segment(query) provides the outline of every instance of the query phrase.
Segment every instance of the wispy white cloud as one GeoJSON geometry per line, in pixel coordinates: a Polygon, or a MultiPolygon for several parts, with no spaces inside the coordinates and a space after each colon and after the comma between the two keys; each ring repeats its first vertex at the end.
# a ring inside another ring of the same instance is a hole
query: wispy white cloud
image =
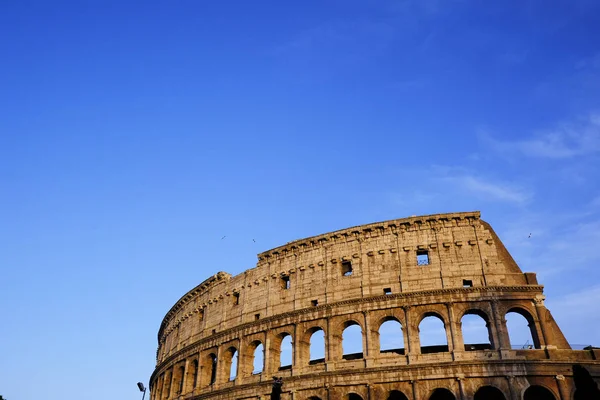
{"type": "Polygon", "coordinates": [[[466,189],[476,194],[492,199],[517,203],[525,203],[531,198],[530,194],[520,189],[511,186],[507,184],[496,183],[478,178],[474,176],[465,175],[454,179],[466,189]]]}
{"type": "Polygon", "coordinates": [[[498,152],[507,155],[513,155],[517,154],[523,156],[556,159],[563,159],[600,152],[600,112],[595,112],[590,114],[587,118],[581,121],[565,123],[561,124],[554,130],[538,134],[526,139],[514,141],[505,141],[495,138],[490,135],[485,133],[480,135],[481,140],[487,145],[498,152]]]}
{"type": "Polygon", "coordinates": [[[482,199],[486,200],[499,201],[520,204],[527,203],[533,196],[532,192],[512,183],[503,182],[499,182],[492,178],[474,174],[469,172],[462,168],[458,168],[440,167],[438,166],[433,169],[438,172],[439,179],[456,185],[459,190],[465,191],[482,199]]]}

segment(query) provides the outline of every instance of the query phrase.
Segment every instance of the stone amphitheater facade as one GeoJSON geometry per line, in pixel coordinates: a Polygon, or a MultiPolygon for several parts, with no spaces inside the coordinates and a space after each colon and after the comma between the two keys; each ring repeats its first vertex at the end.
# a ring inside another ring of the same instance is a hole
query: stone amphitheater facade
{"type": "Polygon", "coordinates": [[[545,305],[543,291],[534,274],[522,272],[489,224],[480,219],[479,211],[414,217],[359,226],[291,242],[258,255],[257,266],[236,276],[221,272],[209,278],[183,296],[166,314],[158,333],[157,365],[150,382],[152,400],[179,399],[270,399],[273,376],[282,376],[284,383],[281,398],[286,400],[471,399],[573,399],[575,394],[574,367],[582,366],[597,383],[600,379],[600,349],[573,350],[545,305]],[[510,342],[505,315],[510,312],[520,313],[528,321],[532,340],[530,349],[514,349],[510,342]],[[421,347],[419,325],[428,315],[442,320],[448,343],[440,346],[421,347]],[[479,315],[486,323],[490,343],[464,343],[461,322],[464,315],[479,315]],[[403,347],[390,351],[380,350],[380,326],[389,319],[400,323],[403,347]],[[342,340],[344,329],[356,324],[362,333],[362,353],[343,355],[342,340]],[[321,331],[324,338],[324,358],[313,359],[310,353],[311,337],[321,331]],[[289,336],[293,345],[292,366],[282,366],[280,362],[281,344],[289,336]],[[264,349],[262,372],[254,372],[256,348],[264,349]]]}

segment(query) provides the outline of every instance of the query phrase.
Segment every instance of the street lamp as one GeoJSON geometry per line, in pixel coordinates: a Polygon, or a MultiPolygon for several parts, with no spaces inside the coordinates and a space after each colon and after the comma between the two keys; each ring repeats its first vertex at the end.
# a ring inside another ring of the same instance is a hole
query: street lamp
{"type": "Polygon", "coordinates": [[[146,391],[146,388],[142,382],[138,382],[137,385],[141,393],[142,391],[143,393],[143,395],[142,400],[144,400],[145,395],[146,391]]]}

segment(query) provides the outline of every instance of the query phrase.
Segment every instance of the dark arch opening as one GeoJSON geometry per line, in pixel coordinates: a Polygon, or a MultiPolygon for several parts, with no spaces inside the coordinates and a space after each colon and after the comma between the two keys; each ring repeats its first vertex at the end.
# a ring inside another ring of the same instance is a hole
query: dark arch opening
{"type": "Polygon", "coordinates": [[[401,391],[395,390],[390,391],[388,398],[386,399],[389,400],[408,400],[408,399],[401,391]]]}
{"type": "Polygon", "coordinates": [[[456,400],[455,397],[452,392],[451,393],[448,389],[442,388],[437,388],[439,389],[435,389],[430,398],[430,400],[456,400]]]}
{"type": "Polygon", "coordinates": [[[359,395],[355,393],[349,393],[347,397],[347,400],[363,400],[363,398],[359,395]]]}
{"type": "Polygon", "coordinates": [[[526,400],[556,400],[555,396],[553,395],[551,391],[544,387],[536,385],[532,385],[525,391],[523,399],[526,400]]]}
{"type": "Polygon", "coordinates": [[[573,367],[573,376],[576,389],[574,395],[574,400],[600,399],[600,391],[597,384],[594,380],[591,375],[586,368],[576,363],[573,367]]]}
{"type": "Polygon", "coordinates": [[[316,396],[312,396],[307,399],[309,400],[320,400],[322,399],[316,396]]]}
{"type": "Polygon", "coordinates": [[[215,354],[211,353],[209,356],[210,360],[210,383],[211,385],[215,383],[216,379],[217,369],[217,358],[215,354]]]}
{"type": "Polygon", "coordinates": [[[474,400],[506,400],[506,398],[502,392],[498,388],[491,386],[484,386],[479,388],[475,394],[474,400]]]}

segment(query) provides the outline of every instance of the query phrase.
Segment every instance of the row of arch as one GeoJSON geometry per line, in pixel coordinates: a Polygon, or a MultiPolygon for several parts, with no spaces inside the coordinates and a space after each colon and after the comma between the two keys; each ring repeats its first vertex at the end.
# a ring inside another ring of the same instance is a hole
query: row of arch
{"type": "MultiPolygon", "coordinates": [[[[531,385],[523,392],[523,400],[556,400],[556,398],[550,390],[542,386],[536,385],[531,385]]],[[[474,395],[473,400],[506,400],[507,396],[499,389],[494,386],[487,385],[479,388],[474,395]]],[[[456,396],[449,390],[445,388],[435,388],[429,396],[427,400],[456,400],[456,396]]],[[[403,392],[398,390],[391,390],[386,397],[387,400],[410,400],[403,392]]],[[[364,400],[360,394],[354,393],[348,393],[343,400],[364,400]]],[[[311,396],[306,400],[322,400],[319,396],[311,396]]]]}
{"type": "MultiPolygon", "coordinates": [[[[505,348],[499,339],[503,336],[495,327],[494,323],[486,311],[478,308],[464,308],[456,327],[444,320],[444,315],[438,310],[432,310],[410,317],[404,308],[403,325],[399,317],[391,311],[380,318],[377,328],[364,329],[366,322],[355,316],[350,316],[327,335],[325,330],[330,328],[328,324],[317,324],[301,333],[287,330],[283,328],[273,334],[259,333],[240,346],[240,340],[203,352],[195,358],[182,361],[159,376],[152,384],[159,391],[154,400],[166,399],[173,395],[184,394],[217,384],[261,374],[268,376],[279,371],[302,369],[332,360],[352,360],[364,358],[366,349],[369,357],[390,357],[394,355],[419,354],[454,351],[472,351],[505,348]],[[416,328],[406,327],[406,321],[416,321],[416,328]],[[271,336],[269,343],[265,343],[265,337],[271,336]],[[294,339],[292,333],[300,335],[294,339]]],[[[539,338],[534,318],[526,308],[514,307],[508,309],[501,322],[502,326],[508,327],[508,338],[503,342],[513,342],[511,316],[516,317],[514,329],[526,335],[531,347],[539,348],[539,338]]],[[[522,339],[518,339],[518,343],[524,343],[522,339]]]]}

